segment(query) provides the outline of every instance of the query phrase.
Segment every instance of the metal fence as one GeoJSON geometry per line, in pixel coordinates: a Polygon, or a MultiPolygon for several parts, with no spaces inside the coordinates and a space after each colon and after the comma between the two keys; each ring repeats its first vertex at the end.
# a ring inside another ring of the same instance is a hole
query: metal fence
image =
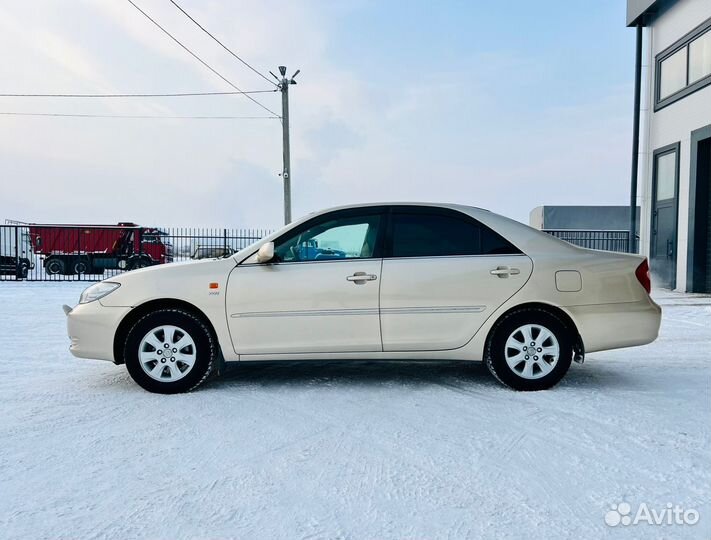
{"type": "Polygon", "coordinates": [[[629,244],[629,231],[625,230],[544,230],[543,231],[553,236],[578,246],[586,248],[619,252],[628,252],[629,244]]]}
{"type": "MultiPolygon", "coordinates": [[[[272,231],[255,229],[177,228],[141,227],[128,223],[111,226],[15,224],[0,225],[0,281],[96,281],[138,268],[181,261],[228,256],[269,234],[272,231]]],[[[548,234],[585,248],[624,252],[628,252],[629,232],[622,230],[604,231],[600,230],[543,230],[548,234]]]]}
{"type": "Polygon", "coordinates": [[[268,230],[254,229],[141,227],[128,223],[115,226],[15,224],[0,225],[0,281],[98,281],[120,273],[143,267],[181,261],[228,256],[269,234],[268,230]]]}

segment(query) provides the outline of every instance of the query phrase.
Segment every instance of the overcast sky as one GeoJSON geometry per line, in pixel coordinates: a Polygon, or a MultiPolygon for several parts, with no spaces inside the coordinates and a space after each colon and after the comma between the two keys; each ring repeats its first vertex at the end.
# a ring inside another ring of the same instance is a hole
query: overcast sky
{"type": "MultiPolygon", "coordinates": [[[[266,71],[282,64],[303,70],[291,90],[293,203],[295,217],[328,206],[374,200],[416,200],[454,202],[485,207],[527,223],[529,210],[543,204],[626,204],[628,191],[634,32],[624,27],[624,1],[433,1],[177,0],[195,18],[258,69],[266,71]]],[[[36,222],[112,223],[131,220],[145,225],[180,226],[277,227],[282,221],[281,128],[278,120],[158,120],[0,116],[0,218],[36,222]]],[[[0,93],[107,93],[228,91],[232,89],[164,35],[125,0],[11,0],[0,5],[0,93]]],[[[105,100],[0,99],[0,112],[79,113],[125,115],[263,115],[264,111],[242,96],[105,100]]],[[[134,1],[230,80],[245,90],[268,89],[269,85],[216,45],[166,0],[134,1]]],[[[278,93],[254,96],[272,110],[281,110],[278,93]]]]}

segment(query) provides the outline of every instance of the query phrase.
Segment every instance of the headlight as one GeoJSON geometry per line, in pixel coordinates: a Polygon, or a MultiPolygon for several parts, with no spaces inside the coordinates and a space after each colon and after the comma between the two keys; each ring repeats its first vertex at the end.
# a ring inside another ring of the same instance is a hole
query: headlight
{"type": "Polygon", "coordinates": [[[83,304],[97,300],[106,296],[121,286],[119,283],[109,282],[99,282],[89,287],[82,292],[78,303],[83,304]]]}

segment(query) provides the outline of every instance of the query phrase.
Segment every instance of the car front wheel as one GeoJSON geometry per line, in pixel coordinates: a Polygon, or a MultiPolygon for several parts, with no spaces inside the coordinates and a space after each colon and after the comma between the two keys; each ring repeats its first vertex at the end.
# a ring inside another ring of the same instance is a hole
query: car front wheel
{"type": "Polygon", "coordinates": [[[538,309],[522,309],[509,314],[497,323],[488,346],[485,360],[488,368],[499,381],[515,390],[526,391],[544,390],[553,387],[564,377],[570,367],[573,356],[573,338],[570,331],[560,319],[549,312],[538,309]]]}
{"type": "Polygon", "coordinates": [[[186,392],[194,389],[207,379],[216,363],[218,355],[216,342],[210,330],[202,320],[189,311],[178,309],[161,309],[148,314],[139,319],[130,330],[125,343],[124,360],[129,373],[136,383],[150,392],[169,394],[186,392]]]}

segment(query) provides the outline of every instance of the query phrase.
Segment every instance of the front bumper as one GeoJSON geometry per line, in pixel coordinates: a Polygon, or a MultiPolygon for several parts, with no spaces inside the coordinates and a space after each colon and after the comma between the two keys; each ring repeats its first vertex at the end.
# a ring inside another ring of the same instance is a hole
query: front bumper
{"type": "Polygon", "coordinates": [[[99,300],[83,304],[79,304],[67,312],[67,306],[63,307],[67,316],[67,330],[71,342],[69,350],[75,357],[114,361],[113,344],[115,333],[121,320],[132,309],[128,307],[108,307],[101,304],[99,300]]]}
{"type": "Polygon", "coordinates": [[[657,338],[661,322],[662,308],[649,298],[637,302],[615,303],[566,307],[580,332],[584,345],[586,353],[604,350],[644,345],[652,342],[657,338]]]}

